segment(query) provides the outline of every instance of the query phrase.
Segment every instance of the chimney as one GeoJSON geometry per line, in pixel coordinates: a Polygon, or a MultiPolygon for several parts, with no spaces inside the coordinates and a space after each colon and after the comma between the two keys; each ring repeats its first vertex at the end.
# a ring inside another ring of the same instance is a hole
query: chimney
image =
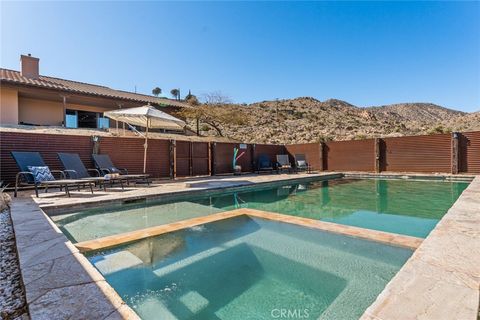
{"type": "Polygon", "coordinates": [[[35,79],[39,77],[39,58],[33,57],[29,54],[27,55],[21,55],[20,59],[21,63],[21,75],[29,78],[33,78],[35,79]]]}

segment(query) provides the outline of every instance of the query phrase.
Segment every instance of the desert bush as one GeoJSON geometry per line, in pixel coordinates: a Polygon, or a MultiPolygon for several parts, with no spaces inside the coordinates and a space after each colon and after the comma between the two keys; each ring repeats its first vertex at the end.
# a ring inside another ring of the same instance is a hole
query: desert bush
{"type": "Polygon", "coordinates": [[[10,195],[5,192],[5,190],[7,187],[8,186],[4,184],[2,180],[0,183],[0,211],[2,211],[10,207],[11,199],[10,195]]]}
{"type": "Polygon", "coordinates": [[[434,127],[427,131],[428,134],[437,134],[450,133],[452,130],[449,128],[445,128],[445,127],[441,125],[437,125],[439,126],[434,127]]]}
{"type": "Polygon", "coordinates": [[[363,140],[367,139],[367,135],[363,134],[359,134],[355,135],[354,139],[357,140],[363,140]]]}

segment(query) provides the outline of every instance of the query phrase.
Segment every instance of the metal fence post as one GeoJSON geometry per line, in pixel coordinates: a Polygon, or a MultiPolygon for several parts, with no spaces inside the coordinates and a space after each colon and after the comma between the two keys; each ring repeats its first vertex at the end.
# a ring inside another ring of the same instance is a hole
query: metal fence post
{"type": "Polygon", "coordinates": [[[328,169],[328,147],[326,143],[324,142],[320,142],[320,155],[321,167],[322,171],[327,171],[328,169]]]}
{"type": "Polygon", "coordinates": [[[189,143],[189,175],[192,176],[193,176],[194,172],[193,167],[193,156],[194,158],[193,151],[193,143],[191,140],[189,143]]]}
{"type": "Polygon", "coordinates": [[[256,144],[252,144],[252,156],[251,160],[252,166],[252,172],[255,173],[256,171],[256,144]]]}
{"type": "Polygon", "coordinates": [[[208,175],[211,176],[212,174],[212,157],[211,148],[212,150],[211,142],[208,142],[207,149],[208,147],[208,175]]]}
{"type": "Polygon", "coordinates": [[[213,142],[213,144],[211,144],[211,175],[216,175],[216,142],[213,142]]]}
{"type": "Polygon", "coordinates": [[[381,169],[380,165],[381,159],[380,144],[380,140],[379,138],[375,138],[374,143],[374,165],[374,170],[376,173],[380,173],[381,169]]]}
{"type": "Polygon", "coordinates": [[[451,173],[454,174],[458,174],[459,170],[459,133],[457,132],[453,132],[451,136],[451,173]]]}
{"type": "Polygon", "coordinates": [[[170,177],[171,179],[175,179],[176,177],[176,140],[170,140],[170,177]]]}

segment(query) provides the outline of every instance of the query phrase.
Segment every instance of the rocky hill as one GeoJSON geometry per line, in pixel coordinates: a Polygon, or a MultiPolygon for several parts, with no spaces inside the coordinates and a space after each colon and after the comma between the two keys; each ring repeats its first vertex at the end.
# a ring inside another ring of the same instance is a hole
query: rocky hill
{"type": "MultiPolygon", "coordinates": [[[[466,113],[449,109],[431,103],[407,103],[373,107],[361,108],[340,100],[333,99],[321,101],[308,97],[301,97],[296,99],[266,101],[245,105],[234,105],[230,107],[245,116],[246,124],[242,125],[235,125],[223,124],[222,129],[225,136],[240,141],[262,143],[292,143],[315,142],[325,140],[341,140],[360,139],[383,136],[391,136],[414,135],[455,131],[465,131],[480,130],[480,112],[472,113],[466,113]]],[[[215,131],[209,129],[208,125],[201,125],[201,135],[216,135],[215,131]]]]}
{"type": "Polygon", "coordinates": [[[430,103],[405,103],[403,104],[395,104],[377,107],[370,107],[365,109],[370,110],[381,116],[412,120],[418,120],[422,122],[431,122],[442,121],[451,117],[462,116],[467,113],[446,108],[430,103]]]}

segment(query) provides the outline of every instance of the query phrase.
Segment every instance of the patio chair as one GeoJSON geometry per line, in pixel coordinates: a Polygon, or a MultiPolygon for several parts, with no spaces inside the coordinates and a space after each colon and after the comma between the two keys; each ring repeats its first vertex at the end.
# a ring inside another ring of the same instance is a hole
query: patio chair
{"type": "Polygon", "coordinates": [[[277,161],[276,165],[277,171],[281,172],[282,171],[286,171],[291,172],[292,170],[292,166],[290,162],[289,157],[287,154],[282,154],[280,155],[276,155],[276,159],[277,161]]]}
{"type": "Polygon", "coordinates": [[[271,159],[270,161],[270,156],[266,154],[260,154],[257,159],[257,173],[270,171],[268,172],[273,172],[274,168],[271,159]]]}
{"type": "Polygon", "coordinates": [[[15,184],[14,197],[17,197],[18,187],[21,186],[33,186],[37,197],[39,196],[38,191],[38,187],[45,187],[45,192],[48,192],[48,188],[54,186],[59,187],[61,191],[65,187],[65,192],[69,198],[70,196],[69,186],[76,186],[80,190],[80,185],[89,185],[90,189],[93,195],[92,182],[83,180],[73,179],[65,179],[65,176],[63,172],[59,170],[50,170],[43,160],[39,152],[34,152],[12,151],[11,154],[20,170],[16,175],[16,180],[15,184]],[[59,174],[60,179],[55,179],[52,173],[59,174]]]}
{"type": "Polygon", "coordinates": [[[105,179],[105,177],[101,176],[99,169],[87,169],[80,158],[78,154],[74,153],[57,153],[58,157],[64,168],[63,172],[67,178],[72,179],[78,179],[82,180],[91,181],[100,185],[106,192],[106,187],[105,182],[110,181],[111,185],[115,181],[119,181],[121,185],[122,189],[124,189],[123,182],[124,178],[112,179],[105,179]]]}
{"type": "Polygon", "coordinates": [[[305,171],[310,172],[311,168],[307,162],[304,154],[295,154],[295,168],[297,172],[300,171],[305,171]]]}
{"type": "Polygon", "coordinates": [[[130,179],[135,180],[141,180],[145,181],[149,186],[150,184],[149,177],[151,176],[148,174],[129,174],[127,168],[117,168],[110,159],[109,155],[105,154],[92,154],[93,159],[96,167],[100,172],[100,173],[104,175],[109,174],[113,174],[117,173],[120,174],[120,177],[126,180],[128,185],[130,179]]]}

